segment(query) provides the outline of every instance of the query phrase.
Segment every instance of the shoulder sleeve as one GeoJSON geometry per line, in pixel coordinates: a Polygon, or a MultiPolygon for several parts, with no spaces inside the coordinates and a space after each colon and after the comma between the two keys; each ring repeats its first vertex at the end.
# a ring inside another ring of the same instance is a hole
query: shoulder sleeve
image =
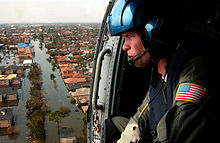
{"type": "Polygon", "coordinates": [[[203,55],[199,56],[198,56],[190,60],[186,66],[185,67],[181,74],[179,79],[179,83],[183,83],[187,82],[191,83],[200,84],[202,86],[206,86],[207,83],[208,71],[209,64],[206,56],[201,56],[203,55]]]}
{"type": "Polygon", "coordinates": [[[178,85],[176,87],[174,94],[174,101],[185,101],[190,102],[197,103],[201,102],[204,98],[205,96],[209,78],[209,70],[210,70],[208,61],[205,56],[197,56],[189,61],[187,65],[185,67],[180,76],[178,85]]]}

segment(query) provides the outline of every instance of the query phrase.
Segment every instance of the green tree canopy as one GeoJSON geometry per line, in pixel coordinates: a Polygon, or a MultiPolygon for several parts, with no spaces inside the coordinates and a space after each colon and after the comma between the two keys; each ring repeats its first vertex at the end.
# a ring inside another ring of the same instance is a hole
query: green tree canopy
{"type": "Polygon", "coordinates": [[[65,115],[62,111],[56,110],[58,111],[52,112],[49,116],[49,121],[53,121],[57,123],[61,122],[62,120],[65,116],[65,115]]]}

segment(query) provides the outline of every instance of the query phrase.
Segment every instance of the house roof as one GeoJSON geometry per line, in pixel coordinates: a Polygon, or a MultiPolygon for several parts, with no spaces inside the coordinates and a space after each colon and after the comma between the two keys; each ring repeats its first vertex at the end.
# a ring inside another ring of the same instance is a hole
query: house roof
{"type": "Polygon", "coordinates": [[[77,83],[70,83],[66,85],[68,90],[70,90],[74,91],[79,88],[86,87],[90,87],[90,83],[88,82],[79,82],[77,83]]]}
{"type": "Polygon", "coordinates": [[[75,96],[89,95],[90,91],[90,88],[77,88],[79,89],[75,89],[77,90],[70,95],[75,96]]]}
{"type": "Polygon", "coordinates": [[[72,83],[85,82],[86,82],[86,79],[84,78],[67,78],[63,80],[65,81],[64,82],[67,84],[72,83]]]}
{"type": "Polygon", "coordinates": [[[7,94],[18,94],[17,89],[18,88],[14,88],[11,87],[7,88],[0,88],[0,95],[7,94]]]}
{"type": "Polygon", "coordinates": [[[84,113],[85,112],[88,110],[88,106],[81,106],[81,107],[84,113]]]}
{"type": "Polygon", "coordinates": [[[13,116],[13,109],[11,108],[3,108],[5,109],[1,109],[0,112],[0,120],[11,120],[13,116]]]}
{"type": "Polygon", "coordinates": [[[32,60],[25,60],[24,59],[23,64],[32,64],[32,60]]]}
{"type": "Polygon", "coordinates": [[[17,45],[18,48],[23,48],[27,46],[32,47],[32,44],[30,43],[18,43],[18,47],[17,45]]]}
{"type": "Polygon", "coordinates": [[[0,80],[10,80],[17,77],[17,74],[11,74],[7,75],[0,75],[0,80]]]}
{"type": "Polygon", "coordinates": [[[89,76],[78,73],[73,73],[72,76],[72,78],[82,78],[87,77],[89,76]]]}
{"type": "Polygon", "coordinates": [[[8,70],[23,70],[23,67],[21,66],[11,65],[9,66],[0,66],[0,70],[5,70],[3,71],[8,70]]]}

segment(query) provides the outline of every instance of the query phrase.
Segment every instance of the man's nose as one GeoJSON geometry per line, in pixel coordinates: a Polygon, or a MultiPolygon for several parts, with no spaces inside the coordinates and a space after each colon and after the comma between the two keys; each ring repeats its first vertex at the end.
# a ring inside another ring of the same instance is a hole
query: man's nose
{"type": "Polygon", "coordinates": [[[123,49],[124,51],[128,51],[130,48],[130,46],[128,42],[127,41],[126,39],[123,45],[123,49]]]}

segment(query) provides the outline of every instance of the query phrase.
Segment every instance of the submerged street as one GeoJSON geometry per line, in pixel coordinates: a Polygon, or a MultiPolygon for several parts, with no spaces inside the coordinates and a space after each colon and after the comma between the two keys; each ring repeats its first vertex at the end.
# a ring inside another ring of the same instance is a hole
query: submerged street
{"type": "MultiPolygon", "coordinates": [[[[81,118],[82,116],[82,111],[75,106],[70,103],[71,98],[69,98],[69,93],[65,86],[64,82],[59,73],[59,69],[53,72],[52,70],[52,66],[46,59],[50,56],[46,52],[47,49],[43,47],[42,50],[39,47],[40,42],[38,40],[32,41],[35,52],[35,56],[33,61],[39,64],[42,70],[42,76],[43,82],[42,87],[43,91],[43,95],[49,106],[51,112],[53,112],[60,109],[61,106],[69,107],[70,111],[69,116],[64,118],[60,124],[60,138],[64,138],[78,136],[82,135],[83,122],[81,118]],[[51,80],[50,77],[51,73],[56,76],[55,81],[51,80]]],[[[30,132],[26,125],[28,121],[26,117],[26,110],[25,106],[26,102],[31,96],[29,92],[31,84],[26,76],[28,75],[29,69],[26,69],[25,74],[25,78],[22,78],[22,88],[18,90],[19,98],[18,106],[13,106],[9,108],[13,108],[15,127],[19,128],[18,129],[18,134],[12,137],[6,136],[0,136],[0,143],[28,143],[27,137],[30,133],[30,132]]],[[[57,127],[57,123],[48,121],[48,116],[45,116],[45,122],[44,126],[46,137],[46,142],[51,143],[58,142],[57,127]]]]}

